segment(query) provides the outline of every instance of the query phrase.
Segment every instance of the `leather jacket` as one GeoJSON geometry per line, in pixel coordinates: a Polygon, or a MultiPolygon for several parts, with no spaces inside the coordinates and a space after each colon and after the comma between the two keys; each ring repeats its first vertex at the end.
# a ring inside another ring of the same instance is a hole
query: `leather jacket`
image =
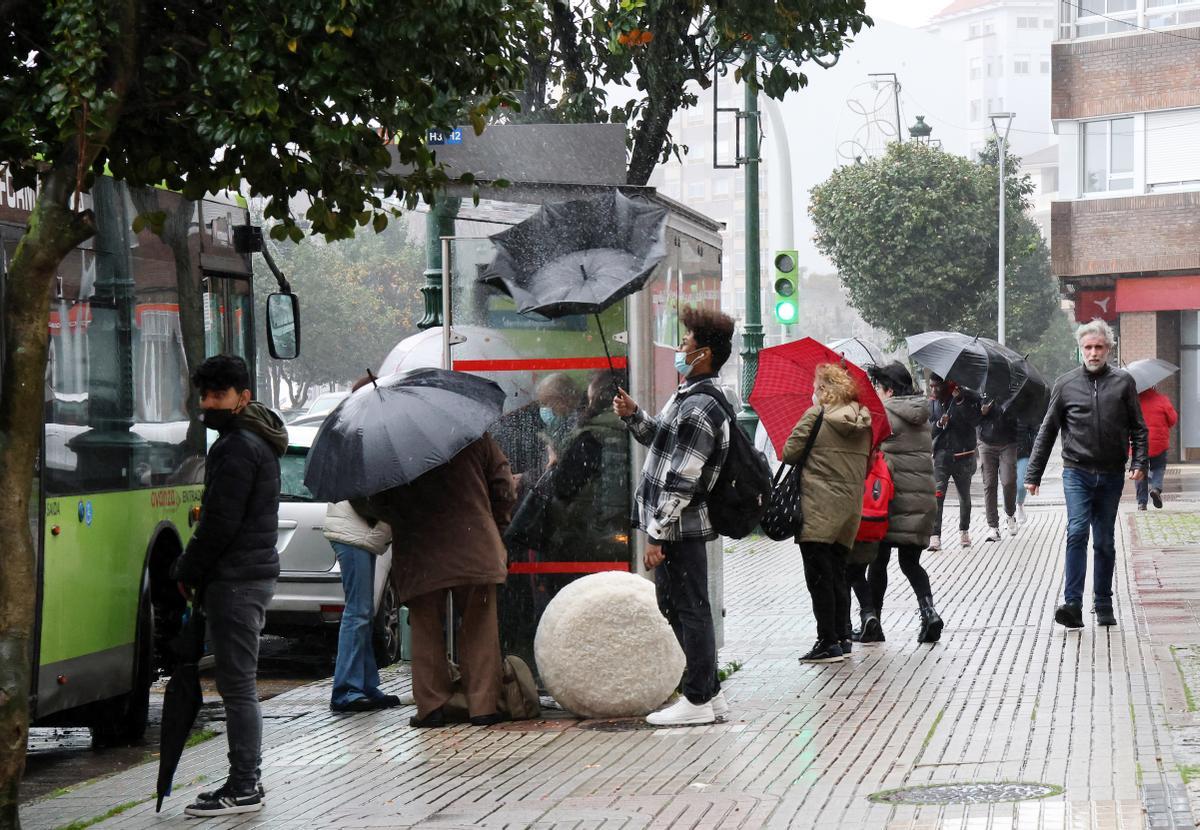
{"type": "Polygon", "coordinates": [[[1105,365],[1099,372],[1089,373],[1081,366],[1063,375],[1055,382],[1047,412],[1035,442],[1026,474],[1025,483],[1039,486],[1053,445],[1061,432],[1063,466],[1099,473],[1123,473],[1132,446],[1131,469],[1147,469],[1147,432],[1137,395],[1134,379],[1126,371],[1105,365]]]}

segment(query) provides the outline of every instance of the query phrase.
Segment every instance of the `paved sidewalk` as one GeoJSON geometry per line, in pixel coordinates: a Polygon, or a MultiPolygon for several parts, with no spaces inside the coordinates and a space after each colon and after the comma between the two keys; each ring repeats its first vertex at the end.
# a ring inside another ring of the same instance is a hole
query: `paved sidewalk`
{"type": "MultiPolygon", "coordinates": [[[[676,730],[595,731],[563,719],[482,729],[465,726],[429,731],[409,729],[410,708],[352,716],[328,713],[328,681],[293,690],[263,704],[267,720],[264,772],[269,804],[261,814],[205,822],[211,828],[739,828],[1143,828],[1194,827],[1183,777],[1200,771],[1200,727],[1192,723],[1200,686],[1200,570],[1192,562],[1200,549],[1200,514],[1195,503],[1174,503],[1161,513],[1135,514],[1124,504],[1117,574],[1118,628],[1066,632],[1049,621],[1061,589],[1064,517],[1052,498],[1029,501],[1030,520],[1017,539],[924,555],[947,628],[941,645],[919,646],[915,597],[893,562],[884,622],[887,643],[860,648],[841,666],[804,666],[796,661],[815,636],[798,550],[791,544],[749,539],[729,546],[726,564],[726,645],[720,661],[744,664],[725,686],[735,714],[728,724],[676,730]],[[1058,785],[1063,794],[1017,803],[896,806],[869,802],[868,795],[908,784],[1018,782],[1058,785]]],[[[21,809],[26,829],[49,830],[149,796],[157,767],[149,764],[21,809]]],[[[151,799],[94,826],[127,830],[202,826],[181,814],[196,781],[219,783],[225,771],[225,741],[219,737],[188,751],[176,779],[182,786],[157,816],[151,799]]],[[[407,690],[406,668],[386,672],[389,692],[407,690]]],[[[981,509],[972,532],[983,539],[981,509]]]]}

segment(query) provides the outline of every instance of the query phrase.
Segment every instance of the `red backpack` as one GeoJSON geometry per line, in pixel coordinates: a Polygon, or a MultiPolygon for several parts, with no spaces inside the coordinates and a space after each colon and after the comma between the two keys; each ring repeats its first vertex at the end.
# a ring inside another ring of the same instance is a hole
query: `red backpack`
{"type": "Polygon", "coordinates": [[[883,452],[877,449],[872,454],[866,475],[863,502],[862,517],[856,538],[857,542],[879,542],[885,538],[889,527],[888,516],[890,502],[894,494],[894,483],[883,452]]]}

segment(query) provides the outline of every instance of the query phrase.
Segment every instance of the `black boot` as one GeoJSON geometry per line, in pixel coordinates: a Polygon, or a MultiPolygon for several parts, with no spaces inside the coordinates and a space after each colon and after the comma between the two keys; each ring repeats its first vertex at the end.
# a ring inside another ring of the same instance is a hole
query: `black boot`
{"type": "Polygon", "coordinates": [[[925,597],[920,600],[921,625],[918,636],[918,643],[934,643],[939,641],[943,628],[943,621],[933,605],[932,597],[925,597]]]}
{"type": "Polygon", "coordinates": [[[862,643],[876,643],[885,641],[885,637],[883,633],[878,615],[874,609],[865,608],[861,610],[862,626],[855,639],[862,643]]]}

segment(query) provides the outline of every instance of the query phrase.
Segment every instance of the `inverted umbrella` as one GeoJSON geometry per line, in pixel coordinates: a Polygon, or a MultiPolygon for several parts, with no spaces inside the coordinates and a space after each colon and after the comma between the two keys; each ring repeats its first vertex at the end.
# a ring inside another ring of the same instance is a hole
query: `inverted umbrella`
{"type": "Polygon", "coordinates": [[[199,662],[204,652],[206,616],[198,605],[194,603],[180,633],[171,641],[170,647],[176,659],[164,696],[160,740],[160,755],[157,788],[156,812],[160,811],[165,797],[171,793],[173,778],[203,699],[199,678],[199,662]]]}
{"type": "Polygon", "coordinates": [[[615,190],[600,196],[543,205],[531,218],[491,237],[498,250],[479,280],[512,296],[520,313],[555,318],[573,314],[595,315],[606,354],[611,359],[598,315],[616,301],[640,289],[666,253],[665,229],[668,210],[643,199],[633,199],[615,190]]]}
{"type": "Polygon", "coordinates": [[[848,361],[862,367],[869,365],[882,365],[884,361],[883,355],[879,348],[868,341],[858,337],[840,338],[826,344],[828,348],[842,356],[848,361]]]}
{"type": "Polygon", "coordinates": [[[494,382],[468,373],[427,368],[400,373],[367,384],[341,402],[324,421],[308,453],[305,484],[316,499],[333,502],[368,496],[411,482],[426,472],[451,460],[457,453],[482,436],[502,412],[506,393],[494,382]]]}
{"type": "Polygon", "coordinates": [[[872,413],[872,443],[875,447],[892,433],[884,407],[866,373],[860,368],[812,338],[803,339],[763,349],[759,354],[759,362],[755,383],[750,400],[778,455],[782,456],[783,447],[798,421],[812,405],[814,372],[819,365],[827,363],[844,366],[855,382],[858,400],[872,413]]]}
{"type": "Polygon", "coordinates": [[[1156,359],[1144,359],[1131,362],[1125,368],[1135,379],[1137,391],[1140,393],[1154,386],[1179,371],[1179,367],[1164,360],[1156,359]]]}

